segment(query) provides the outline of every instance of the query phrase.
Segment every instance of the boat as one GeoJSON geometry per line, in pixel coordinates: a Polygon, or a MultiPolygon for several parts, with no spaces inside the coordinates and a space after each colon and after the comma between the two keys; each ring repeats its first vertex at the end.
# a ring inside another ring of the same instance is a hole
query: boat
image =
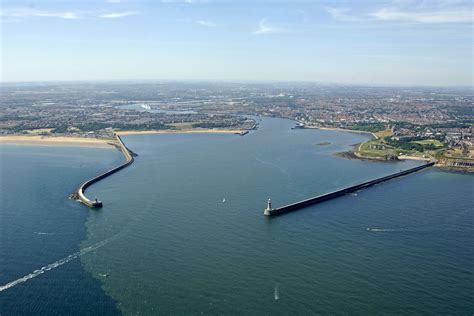
{"type": "Polygon", "coordinates": [[[223,197],[222,203],[225,203],[226,201],[225,197],[224,199],[223,197]]]}
{"type": "Polygon", "coordinates": [[[237,135],[244,136],[248,134],[250,132],[247,130],[243,131],[237,132],[235,134],[237,135]]]}
{"type": "Polygon", "coordinates": [[[274,299],[277,300],[279,299],[279,295],[278,286],[276,286],[274,292],[274,299]]]}
{"type": "Polygon", "coordinates": [[[297,126],[295,126],[290,129],[303,129],[305,128],[305,124],[303,123],[298,122],[296,125],[297,126]]]}

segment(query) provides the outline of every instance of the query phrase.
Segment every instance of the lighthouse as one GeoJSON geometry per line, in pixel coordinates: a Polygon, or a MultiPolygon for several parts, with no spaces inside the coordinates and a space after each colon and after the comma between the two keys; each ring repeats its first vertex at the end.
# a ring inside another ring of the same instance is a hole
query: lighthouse
{"type": "Polygon", "coordinates": [[[268,216],[272,215],[271,214],[272,209],[273,211],[271,203],[271,199],[268,199],[268,202],[267,207],[268,208],[264,209],[264,215],[268,216]]]}

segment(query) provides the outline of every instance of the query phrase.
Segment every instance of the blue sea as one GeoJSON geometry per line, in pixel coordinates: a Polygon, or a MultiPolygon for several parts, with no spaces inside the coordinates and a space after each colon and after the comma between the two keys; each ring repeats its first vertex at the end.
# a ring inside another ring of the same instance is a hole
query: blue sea
{"type": "Polygon", "coordinates": [[[262,215],[269,197],[276,207],[415,166],[421,162],[379,162],[343,159],[334,155],[368,139],[368,135],[321,130],[292,130],[293,121],[264,117],[258,129],[243,137],[229,134],[136,135],[123,137],[126,145],[139,155],[131,166],[92,186],[86,194],[104,201],[103,209],[92,210],[66,197],[86,179],[121,163],[124,159],[116,149],[0,145],[0,315],[162,314],[195,315],[261,314],[266,315],[357,314],[412,315],[416,314],[471,315],[474,311],[474,176],[431,169],[389,181],[361,191],[278,217],[267,218],[262,215]]]}

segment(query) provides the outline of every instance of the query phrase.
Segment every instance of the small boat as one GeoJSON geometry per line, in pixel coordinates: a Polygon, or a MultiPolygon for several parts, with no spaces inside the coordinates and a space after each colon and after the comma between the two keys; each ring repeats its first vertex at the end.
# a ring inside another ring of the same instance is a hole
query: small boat
{"type": "Polygon", "coordinates": [[[99,274],[99,276],[104,277],[108,277],[111,275],[107,273],[103,274],[99,274]]]}
{"type": "Polygon", "coordinates": [[[278,286],[276,286],[274,292],[274,299],[277,300],[279,299],[279,295],[278,286]]]}
{"type": "Polygon", "coordinates": [[[225,203],[226,201],[225,197],[224,199],[223,197],[222,203],[225,203]]]}
{"type": "Polygon", "coordinates": [[[304,123],[300,123],[298,122],[295,126],[290,129],[305,129],[305,125],[304,123]]]}

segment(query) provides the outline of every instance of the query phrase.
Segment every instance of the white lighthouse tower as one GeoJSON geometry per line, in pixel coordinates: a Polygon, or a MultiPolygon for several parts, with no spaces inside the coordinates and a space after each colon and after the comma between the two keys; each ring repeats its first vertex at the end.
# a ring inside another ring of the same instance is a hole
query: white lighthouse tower
{"type": "Polygon", "coordinates": [[[264,215],[268,216],[272,215],[271,214],[272,209],[273,211],[271,203],[271,199],[269,197],[267,207],[268,208],[264,209],[264,215]]]}

